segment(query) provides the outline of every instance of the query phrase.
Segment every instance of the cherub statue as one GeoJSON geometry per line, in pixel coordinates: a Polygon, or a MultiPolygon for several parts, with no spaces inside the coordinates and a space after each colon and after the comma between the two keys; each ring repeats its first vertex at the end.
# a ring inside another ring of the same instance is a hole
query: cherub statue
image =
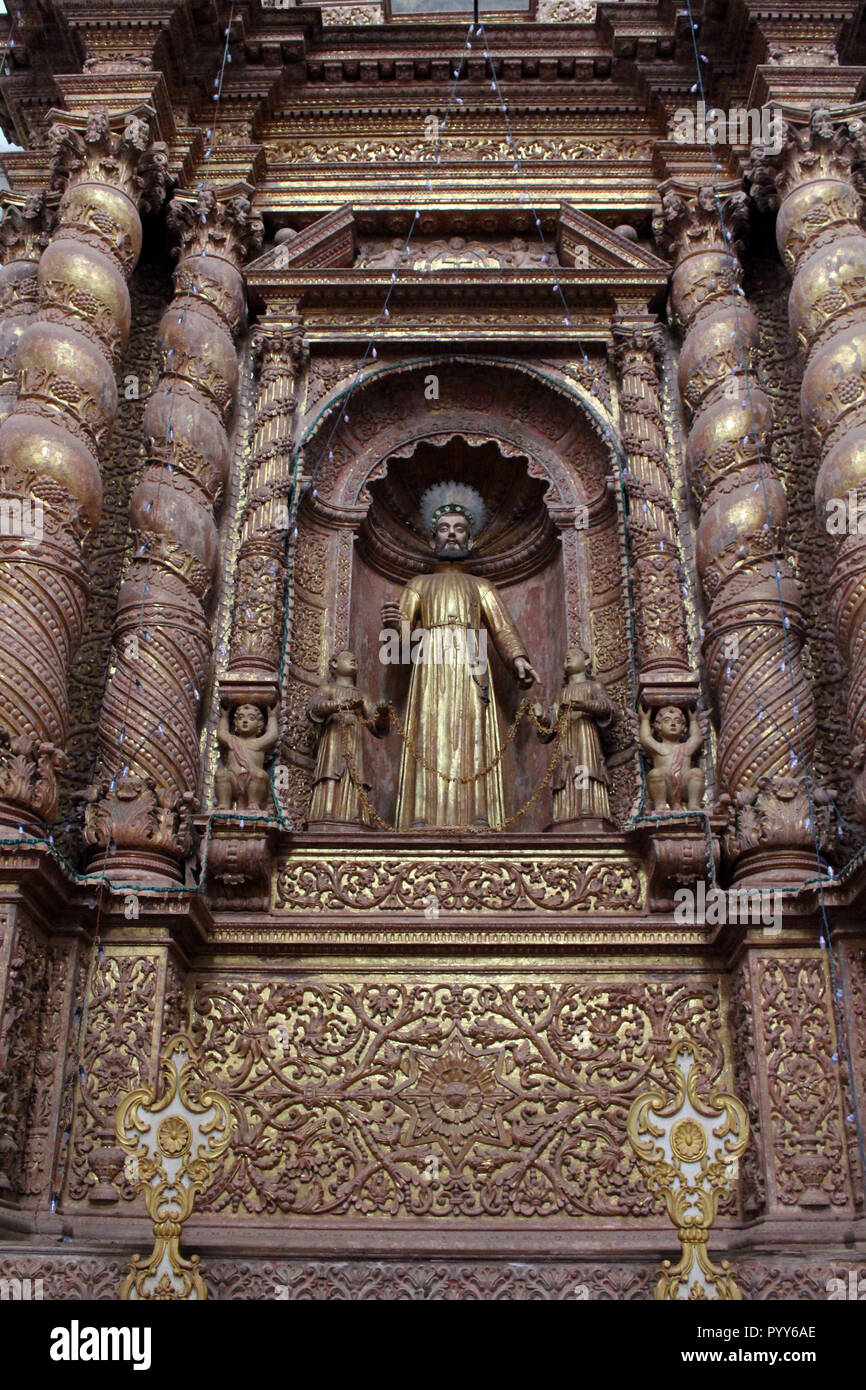
{"type": "Polygon", "coordinates": [[[368,796],[370,789],[364,766],[363,727],[356,715],[372,722],[371,732],[381,738],[389,731],[388,701],[382,699],[374,701],[356,688],[358,662],[354,652],[345,650],[333,655],[329,663],[329,682],[322,685],[308,707],[308,718],[318,727],[318,750],[308,824],[334,823],[370,825],[372,819],[361,798],[360,787],[368,796]]]}
{"type": "Polygon", "coordinates": [[[581,820],[610,821],[609,781],[597,728],[609,725],[615,716],[615,708],[602,685],[591,678],[589,658],[580,647],[567,650],[564,661],[564,685],[558,697],[546,717],[540,703],[534,707],[539,724],[538,736],[544,743],[554,739],[557,720],[565,713],[559,748],[559,761],[552,782],[554,824],[561,824],[581,820]]]}
{"type": "Polygon", "coordinates": [[[234,711],[230,729],[229,702],[223,698],[217,734],[223,753],[223,762],[215,775],[217,807],[221,810],[260,811],[267,808],[269,800],[269,778],[264,766],[267,756],[279,738],[277,705],[273,704],[266,720],[262,710],[252,704],[240,704],[234,711]]]}
{"type": "Polygon", "coordinates": [[[669,809],[675,811],[700,809],[705,786],[705,778],[702,769],[691,766],[691,757],[701,748],[703,737],[696,711],[689,712],[688,728],[685,713],[676,706],[665,706],[659,709],[655,717],[655,738],[651,726],[651,710],[641,702],[638,735],[641,747],[653,757],[653,766],[646,776],[655,813],[669,809]]]}

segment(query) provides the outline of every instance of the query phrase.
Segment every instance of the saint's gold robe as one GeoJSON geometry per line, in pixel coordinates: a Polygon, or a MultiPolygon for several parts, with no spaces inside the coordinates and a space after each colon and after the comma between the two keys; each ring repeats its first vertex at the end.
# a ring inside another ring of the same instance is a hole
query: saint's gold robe
{"type": "MultiPolygon", "coordinates": [[[[423,660],[413,665],[404,722],[413,747],[435,768],[449,776],[470,779],[497,756],[500,745],[496,701],[486,662],[474,663],[465,658],[484,650],[479,635],[485,627],[509,670],[517,657],[527,657],[524,644],[493,584],[465,572],[457,564],[439,563],[433,573],[411,579],[400,595],[401,620],[411,628],[424,628],[423,660]],[[462,629],[460,642],[454,629],[462,629]]],[[[478,781],[448,782],[423,766],[404,743],[401,759],[396,821],[399,829],[489,825],[492,829],[501,827],[505,818],[500,764],[478,781]]]]}

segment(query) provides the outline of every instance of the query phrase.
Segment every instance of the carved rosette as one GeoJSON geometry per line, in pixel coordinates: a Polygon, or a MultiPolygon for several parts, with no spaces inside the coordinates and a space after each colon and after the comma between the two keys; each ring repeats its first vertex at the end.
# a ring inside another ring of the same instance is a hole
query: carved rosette
{"type": "Polygon", "coordinates": [[[207,1288],[197,1254],[188,1259],[179,1252],[184,1224],[192,1213],[196,1197],[212,1181],[218,1160],[229,1147],[234,1123],[230,1103],[224,1095],[212,1088],[196,1061],[192,1039],[182,1032],[165,1042],[158,1088],[144,1085],[125,1094],[114,1116],[116,1139],[127,1156],[125,1167],[133,1184],[143,1190],[147,1213],[153,1225],[154,1246],[146,1261],[134,1253],[120,1291],[120,1300],[206,1300],[207,1288]]]}
{"type": "MultiPolygon", "coordinates": [[[[759,332],[757,320],[742,297],[738,239],[746,220],[746,194],[727,190],[718,201],[713,189],[686,190],[669,181],[663,188],[663,208],[655,233],[673,256],[672,303],[685,333],[679,371],[680,390],[692,416],[686,456],[690,481],[700,509],[695,558],[709,609],[704,645],[706,668],[719,712],[718,781],[732,800],[747,789],[763,787],[774,777],[794,775],[799,781],[815,747],[814,700],[800,661],[804,622],[798,590],[785,554],[787,503],[771,460],[772,408],[751,367],[759,332]]],[[[788,873],[814,871],[814,851],[809,865],[806,850],[815,840],[808,814],[787,826],[788,873]]]]}
{"type": "Polygon", "coordinates": [[[179,195],[169,206],[169,224],[181,241],[174,298],[161,323],[162,370],[144,413],[149,461],[129,504],[136,549],[120,590],[114,630],[115,666],[107,687],[100,718],[97,780],[88,793],[84,838],[103,849],[117,850],[104,863],[108,873],[177,873],[177,863],[191,848],[190,808],[198,798],[200,767],[197,721],[210,658],[211,638],[203,606],[217,567],[218,536],[214,515],[228,476],[230,450],[226,427],[236,399],[239,367],[234,339],[245,315],[245,292],[240,267],[247,253],[261,245],[262,225],[252,212],[247,184],[220,193],[203,184],[196,195],[179,195]]]}
{"type": "Polygon", "coordinates": [[[807,126],[788,125],[780,154],[755,147],[753,194],[761,207],[778,207],[776,235],[781,257],[794,276],[789,298],[790,325],[808,356],[801,391],[802,417],[817,441],[821,460],[815,491],[819,526],[833,535],[835,554],[827,593],[835,630],[850,671],[847,718],[855,774],[854,791],[860,818],[866,821],[866,530],[859,520],[866,505],[866,236],[860,227],[862,170],[866,154],[866,128],[859,119],[835,127],[827,110],[815,102],[807,126]]]}
{"type": "Polygon", "coordinates": [[[682,588],[684,581],[677,548],[678,525],[668,462],[662,408],[662,391],[658,368],[664,341],[659,326],[651,320],[644,322],[622,321],[614,324],[615,360],[620,384],[619,399],[622,418],[621,437],[629,459],[625,487],[629,498],[628,529],[635,576],[637,650],[642,676],[679,674],[680,681],[688,672],[688,646],[682,588]]]}
{"type": "Polygon", "coordinates": [[[259,381],[248,489],[240,520],[240,543],[231,633],[229,675],[264,680],[279,680],[280,650],[284,617],[285,551],[294,484],[292,434],[296,407],[295,386],[308,358],[299,318],[284,324],[264,324],[253,340],[253,352],[259,381]]]}

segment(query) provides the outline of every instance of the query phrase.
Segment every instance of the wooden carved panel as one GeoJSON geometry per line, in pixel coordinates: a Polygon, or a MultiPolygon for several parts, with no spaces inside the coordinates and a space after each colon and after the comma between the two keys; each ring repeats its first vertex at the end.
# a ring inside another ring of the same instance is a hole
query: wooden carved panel
{"type": "Polygon", "coordinates": [[[402,979],[370,973],[349,980],[258,977],[201,980],[195,999],[193,1031],[207,1072],[238,1110],[239,1138],[204,1200],[208,1211],[234,1217],[263,1212],[305,1217],[345,1214],[382,1221],[384,1217],[608,1218],[653,1216],[661,1209],[640,1178],[626,1140],[626,1119],[633,1097],[653,1078],[664,1084],[663,1060],[673,1038],[691,1036],[717,1076],[723,1064],[717,987],[658,981],[580,979],[552,985],[545,974],[516,978],[475,977],[457,985],[436,977],[402,979]]]}

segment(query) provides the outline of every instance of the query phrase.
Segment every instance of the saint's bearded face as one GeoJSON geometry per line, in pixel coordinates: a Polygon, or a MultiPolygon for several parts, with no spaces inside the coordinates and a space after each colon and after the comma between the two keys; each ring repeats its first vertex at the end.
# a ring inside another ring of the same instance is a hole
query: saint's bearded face
{"type": "Polygon", "coordinates": [[[471,549],[469,524],[461,512],[442,515],[438,520],[434,537],[434,553],[440,559],[455,560],[467,558],[471,549]]]}

